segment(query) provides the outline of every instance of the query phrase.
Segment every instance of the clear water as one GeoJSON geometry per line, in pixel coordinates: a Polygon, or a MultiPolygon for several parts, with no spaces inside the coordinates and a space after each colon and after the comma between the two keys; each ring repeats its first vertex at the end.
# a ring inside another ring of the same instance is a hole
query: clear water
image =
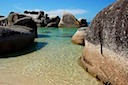
{"type": "Polygon", "coordinates": [[[35,42],[26,49],[22,51],[18,52],[14,54],[6,55],[6,58],[0,58],[0,85],[101,85],[101,83],[87,73],[78,65],[77,61],[80,56],[82,56],[82,52],[83,46],[76,45],[72,43],[71,44],[71,39],[72,35],[76,32],[77,29],[73,28],[74,29],[58,28],[42,28],[38,29],[38,34],[39,34],[37,39],[35,39],[35,42]]]}

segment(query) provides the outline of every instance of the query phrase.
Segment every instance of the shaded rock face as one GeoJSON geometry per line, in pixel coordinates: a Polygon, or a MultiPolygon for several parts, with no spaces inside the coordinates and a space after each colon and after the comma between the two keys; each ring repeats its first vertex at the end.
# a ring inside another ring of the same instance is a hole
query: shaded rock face
{"type": "Polygon", "coordinates": [[[35,33],[35,37],[37,37],[37,26],[35,21],[33,20],[31,19],[33,18],[27,17],[23,17],[25,18],[21,18],[16,21],[13,25],[17,25],[24,26],[28,27],[32,29],[32,33],[33,31],[35,33]]]}
{"type": "Polygon", "coordinates": [[[118,1],[107,7],[97,14],[95,18],[93,20],[90,26],[85,32],[85,47],[83,53],[83,57],[80,58],[81,63],[82,67],[94,76],[100,80],[106,85],[128,85],[128,44],[128,0],[118,0],[118,1]]]}
{"type": "Polygon", "coordinates": [[[46,14],[42,17],[41,18],[41,26],[43,27],[47,26],[47,25],[50,21],[50,17],[49,19],[48,14],[46,14]]]}
{"type": "Polygon", "coordinates": [[[79,20],[80,26],[81,27],[87,27],[88,25],[87,20],[85,19],[81,19],[79,20]]]}
{"type": "Polygon", "coordinates": [[[58,25],[60,21],[60,17],[58,16],[54,17],[53,16],[50,20],[50,21],[47,25],[47,27],[58,27],[58,25]]]}
{"type": "Polygon", "coordinates": [[[69,13],[65,13],[62,18],[58,26],[62,28],[65,28],[63,27],[68,28],[76,28],[80,27],[78,20],[71,14],[69,13]]]}
{"type": "Polygon", "coordinates": [[[34,41],[35,35],[32,31],[31,33],[32,29],[24,26],[0,26],[0,55],[3,54],[18,51],[22,49],[34,41]]]}
{"type": "Polygon", "coordinates": [[[45,12],[41,11],[40,10],[38,19],[41,20],[42,17],[44,17],[44,13],[45,12]]]}
{"type": "Polygon", "coordinates": [[[83,47],[85,43],[84,42],[85,30],[89,28],[85,27],[82,27],[80,28],[79,28],[75,34],[73,36],[71,41],[76,44],[83,45],[83,47]]]}
{"type": "Polygon", "coordinates": [[[0,18],[5,17],[5,16],[0,15],[0,18]]]}

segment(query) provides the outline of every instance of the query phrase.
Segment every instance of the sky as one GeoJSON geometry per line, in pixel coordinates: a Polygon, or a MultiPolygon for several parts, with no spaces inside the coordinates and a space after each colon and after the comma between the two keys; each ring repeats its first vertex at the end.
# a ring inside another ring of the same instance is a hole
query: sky
{"type": "Polygon", "coordinates": [[[0,6],[0,15],[8,16],[9,13],[13,11],[14,12],[22,13],[26,10],[32,10],[39,11],[41,10],[48,14],[50,15],[48,16],[54,16],[59,15],[60,17],[62,16],[64,12],[69,12],[73,14],[77,19],[81,18],[85,18],[86,19],[90,22],[96,15],[96,14],[104,8],[116,1],[117,0],[2,0],[2,2],[0,4],[1,8],[0,6]]]}

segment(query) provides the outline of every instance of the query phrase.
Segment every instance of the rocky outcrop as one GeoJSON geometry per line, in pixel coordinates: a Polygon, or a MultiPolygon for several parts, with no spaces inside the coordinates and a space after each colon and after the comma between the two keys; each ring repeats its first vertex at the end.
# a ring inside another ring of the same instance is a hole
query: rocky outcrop
{"type": "Polygon", "coordinates": [[[24,14],[25,15],[32,18],[36,23],[38,27],[43,27],[47,26],[47,25],[50,21],[50,17],[49,19],[48,14],[44,14],[44,12],[42,11],[37,12],[39,11],[36,12],[36,11],[29,12],[31,11],[25,11],[24,14]]]}
{"type": "Polygon", "coordinates": [[[17,25],[24,26],[28,27],[32,29],[32,33],[33,31],[35,33],[35,37],[37,37],[37,26],[35,21],[30,17],[23,17],[25,18],[21,18],[16,21],[13,25],[17,25]]]}
{"type": "Polygon", "coordinates": [[[80,27],[87,27],[88,25],[87,20],[85,19],[80,19],[78,20],[80,24],[80,27]]]}
{"type": "Polygon", "coordinates": [[[0,16],[0,26],[6,26],[8,23],[7,18],[5,17],[0,16]]]}
{"type": "Polygon", "coordinates": [[[93,20],[90,26],[85,32],[85,46],[83,52],[83,57],[80,58],[80,65],[91,74],[101,81],[106,85],[128,85],[128,44],[128,11],[128,0],[119,0],[116,2],[99,12],[93,20]]]}
{"type": "Polygon", "coordinates": [[[41,26],[43,27],[47,26],[47,25],[50,21],[50,17],[49,19],[48,14],[46,14],[42,17],[41,18],[41,23],[42,21],[41,26]]]}
{"type": "Polygon", "coordinates": [[[33,33],[32,30],[33,29],[23,26],[0,26],[0,55],[3,54],[5,54],[21,50],[22,49],[34,41],[35,35],[34,31],[33,33]]]}
{"type": "Polygon", "coordinates": [[[58,25],[60,21],[60,17],[58,16],[53,17],[51,18],[49,24],[48,22],[47,27],[58,27],[58,25]]]}
{"type": "Polygon", "coordinates": [[[36,11],[26,11],[28,10],[24,11],[24,14],[34,14],[38,15],[40,13],[36,11]]]}
{"type": "Polygon", "coordinates": [[[10,13],[7,18],[8,22],[8,25],[13,25],[13,23],[14,23],[19,19],[27,16],[25,15],[13,12],[10,12],[10,13]]]}
{"type": "Polygon", "coordinates": [[[64,13],[62,18],[59,23],[58,27],[63,28],[76,28],[80,27],[79,21],[70,13],[64,13]]]}
{"type": "Polygon", "coordinates": [[[5,17],[5,16],[0,15],[0,18],[5,17]]]}
{"type": "Polygon", "coordinates": [[[85,30],[89,28],[86,27],[81,27],[83,28],[79,28],[75,34],[73,36],[71,41],[76,44],[82,45],[86,44],[84,42],[85,30]]]}

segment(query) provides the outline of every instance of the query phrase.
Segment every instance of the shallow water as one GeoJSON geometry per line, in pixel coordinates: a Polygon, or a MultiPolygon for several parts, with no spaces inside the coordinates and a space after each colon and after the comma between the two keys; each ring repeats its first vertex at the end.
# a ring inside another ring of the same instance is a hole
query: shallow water
{"type": "Polygon", "coordinates": [[[38,38],[34,40],[36,41],[26,49],[22,51],[18,52],[14,54],[6,55],[6,58],[0,58],[0,85],[102,85],[96,79],[91,76],[78,65],[77,61],[80,56],[82,56],[82,52],[83,46],[76,45],[71,43],[71,38],[77,29],[70,29],[62,28],[64,29],[52,28],[42,28],[38,29],[38,38]]]}

